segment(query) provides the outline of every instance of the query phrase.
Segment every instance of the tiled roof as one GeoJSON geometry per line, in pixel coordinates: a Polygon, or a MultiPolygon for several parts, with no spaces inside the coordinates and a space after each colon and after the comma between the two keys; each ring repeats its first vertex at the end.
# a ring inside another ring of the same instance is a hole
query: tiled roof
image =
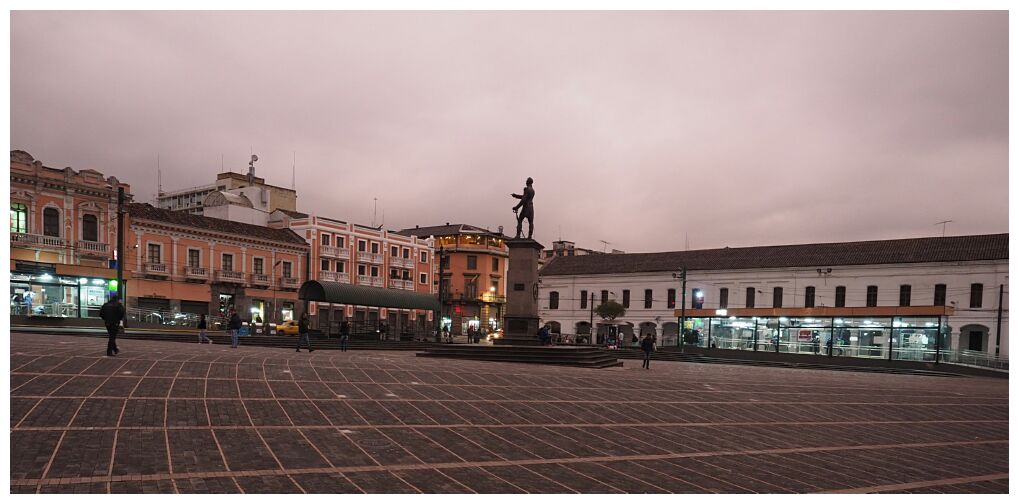
{"type": "Polygon", "coordinates": [[[307,245],[306,241],[290,229],[279,229],[191,214],[187,212],[159,209],[147,204],[128,204],[126,212],[133,218],[142,219],[230,234],[256,238],[298,245],[307,245]]]}
{"type": "Polygon", "coordinates": [[[447,224],[445,225],[409,228],[397,231],[400,234],[425,238],[432,236],[447,236],[461,234],[485,234],[493,236],[502,236],[500,233],[491,231],[487,229],[466,224],[447,224]]]}
{"type": "Polygon", "coordinates": [[[1008,259],[1008,233],[999,234],[869,241],[729,248],[653,253],[608,254],[557,257],[541,270],[541,275],[574,275],[679,271],[683,266],[690,270],[726,270],[797,267],[823,267],[853,265],[969,261],[1008,259]]]}

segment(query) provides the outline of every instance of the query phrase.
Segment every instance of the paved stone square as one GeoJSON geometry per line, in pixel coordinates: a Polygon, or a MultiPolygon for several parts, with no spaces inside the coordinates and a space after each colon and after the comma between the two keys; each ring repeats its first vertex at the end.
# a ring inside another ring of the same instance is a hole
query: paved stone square
{"type": "Polygon", "coordinates": [[[1008,492],[1008,400],[1006,379],[954,378],[659,362],[646,372],[637,361],[625,361],[625,367],[601,370],[419,358],[412,352],[302,352],[280,349],[123,340],[119,357],[106,358],[103,338],[11,334],[11,491],[33,493],[138,492],[223,493],[291,492],[446,493],[729,493],[854,492],[993,493],[1008,492]]]}

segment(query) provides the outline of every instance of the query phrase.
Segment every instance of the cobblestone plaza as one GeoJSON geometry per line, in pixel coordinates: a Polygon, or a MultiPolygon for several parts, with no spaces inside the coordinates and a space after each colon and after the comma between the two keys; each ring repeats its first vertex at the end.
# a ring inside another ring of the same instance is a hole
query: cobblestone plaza
{"type": "Polygon", "coordinates": [[[1008,491],[1008,382],[1004,379],[935,377],[653,361],[650,372],[627,360],[624,367],[602,370],[417,358],[413,352],[295,352],[283,349],[123,340],[119,357],[105,358],[105,339],[13,333],[11,337],[11,493],[85,492],[376,493],[727,493],[846,492],[1002,493],[1008,491]]]}

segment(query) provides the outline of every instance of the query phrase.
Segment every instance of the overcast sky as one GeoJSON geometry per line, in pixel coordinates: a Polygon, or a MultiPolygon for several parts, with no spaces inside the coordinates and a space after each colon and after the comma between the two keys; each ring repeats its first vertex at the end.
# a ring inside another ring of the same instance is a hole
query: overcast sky
{"type": "Polygon", "coordinates": [[[951,219],[948,235],[1008,231],[1008,18],[1006,12],[885,12],[453,13],[16,12],[11,15],[11,143],[52,167],[93,168],[130,183],[138,201],[153,201],[158,155],[164,191],[212,182],[222,168],[245,172],[250,151],[260,156],[255,171],[270,183],[289,187],[295,153],[299,210],[369,225],[375,196],[389,229],[453,222],[513,230],[512,192],[520,192],[528,175],[535,179],[536,238],[547,245],[560,236],[583,247],[654,251],[720,247],[941,235],[939,221],[951,219]]]}

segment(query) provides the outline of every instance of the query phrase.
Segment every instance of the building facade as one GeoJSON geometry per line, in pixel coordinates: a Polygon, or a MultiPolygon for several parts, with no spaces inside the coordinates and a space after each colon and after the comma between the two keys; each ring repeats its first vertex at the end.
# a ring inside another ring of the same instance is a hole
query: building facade
{"type": "Polygon", "coordinates": [[[158,193],[156,205],[158,208],[186,212],[199,215],[204,215],[205,198],[217,191],[238,194],[243,194],[258,206],[265,206],[270,212],[279,209],[291,211],[296,211],[297,195],[295,190],[267,184],[263,178],[254,176],[254,167],[252,163],[247,174],[232,172],[219,173],[214,183],[199,186],[185,189],[158,193]]]}
{"type": "Polygon", "coordinates": [[[147,204],[128,205],[127,233],[125,240],[125,272],[127,305],[130,317],[158,323],[167,323],[166,317],[190,318],[202,314],[225,318],[233,308],[246,320],[261,319],[264,323],[279,322],[299,316],[303,309],[297,298],[297,292],[304,278],[310,249],[301,237],[287,229],[276,229],[157,208],[147,204]],[[155,316],[159,320],[146,320],[155,316]]]}
{"type": "Polygon", "coordinates": [[[753,350],[918,360],[948,359],[971,353],[1008,357],[1008,234],[702,250],[645,254],[597,255],[556,258],[540,272],[541,318],[562,333],[575,334],[580,340],[597,344],[614,333],[621,335],[624,344],[633,344],[634,336],[652,335],[663,345],[678,345],[680,316],[689,344],[753,350]],[[618,320],[602,321],[593,311],[608,299],[622,303],[627,313],[618,320]],[[682,287],[684,269],[687,287],[684,306],[682,287]]]}
{"type": "Polygon", "coordinates": [[[508,248],[503,234],[467,224],[448,224],[441,226],[418,227],[401,230],[400,233],[423,238],[434,237],[434,251],[443,258],[438,270],[442,272],[441,281],[443,325],[448,326],[453,334],[460,335],[466,334],[469,328],[479,329],[484,328],[489,332],[501,329],[506,299],[505,281],[508,264],[508,248]]]}
{"type": "MultiPolygon", "coordinates": [[[[315,280],[431,294],[436,293],[435,274],[436,265],[432,239],[350,223],[344,221],[292,211],[275,211],[270,217],[270,226],[290,229],[305,240],[310,249],[311,280],[315,280]]],[[[310,303],[309,312],[313,326],[319,328],[345,320],[370,324],[384,321],[393,332],[428,328],[434,319],[433,313],[425,310],[402,309],[368,306],[319,303],[310,303]]]]}
{"type": "Polygon", "coordinates": [[[10,293],[12,317],[41,316],[67,318],[96,318],[100,306],[108,299],[111,287],[115,290],[115,271],[112,267],[115,256],[117,199],[118,188],[122,187],[129,198],[130,186],[94,170],[57,169],[45,166],[26,152],[15,150],[11,152],[10,191],[11,286],[10,293]]]}

